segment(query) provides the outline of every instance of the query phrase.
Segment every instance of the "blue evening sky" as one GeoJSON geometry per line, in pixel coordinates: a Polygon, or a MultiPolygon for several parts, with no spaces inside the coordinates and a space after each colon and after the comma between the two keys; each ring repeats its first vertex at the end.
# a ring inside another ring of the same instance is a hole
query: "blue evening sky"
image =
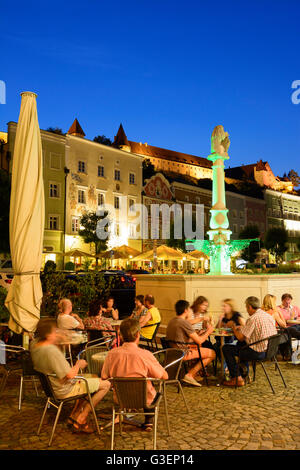
{"type": "Polygon", "coordinates": [[[40,128],[60,127],[66,132],[76,116],[89,139],[101,133],[113,139],[122,121],[128,139],[206,157],[210,150],[210,135],[215,125],[222,124],[229,133],[231,141],[229,166],[255,162],[259,159],[268,160],[276,175],[281,175],[293,168],[300,173],[300,106],[292,103],[292,82],[300,79],[300,4],[299,0],[228,0],[224,1],[184,0],[151,0],[103,1],[99,0],[38,2],[29,1],[2,2],[0,11],[1,21],[0,35],[1,53],[0,80],[5,81],[7,89],[6,104],[0,104],[0,130],[5,130],[7,121],[18,119],[21,91],[29,90],[38,93],[38,111],[40,128]]]}

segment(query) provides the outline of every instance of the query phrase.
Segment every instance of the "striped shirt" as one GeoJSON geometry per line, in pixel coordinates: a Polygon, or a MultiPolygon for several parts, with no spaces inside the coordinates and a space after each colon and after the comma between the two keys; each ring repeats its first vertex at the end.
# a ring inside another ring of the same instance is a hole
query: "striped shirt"
{"type": "MultiPolygon", "coordinates": [[[[275,325],[275,321],[273,317],[264,311],[259,308],[255,313],[248,318],[245,325],[241,327],[240,331],[245,337],[248,344],[258,341],[273,335],[277,335],[277,331],[275,325]]],[[[266,351],[267,347],[268,341],[264,341],[250,347],[257,352],[262,352],[266,351]]]]}

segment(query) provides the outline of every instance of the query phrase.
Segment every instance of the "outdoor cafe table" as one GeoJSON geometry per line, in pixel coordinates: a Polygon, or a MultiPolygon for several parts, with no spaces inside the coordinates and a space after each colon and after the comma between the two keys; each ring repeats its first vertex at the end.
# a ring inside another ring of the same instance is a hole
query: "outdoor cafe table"
{"type": "Polygon", "coordinates": [[[213,332],[212,331],[211,336],[220,337],[220,346],[221,366],[221,377],[223,378],[225,377],[224,366],[224,359],[223,352],[222,348],[225,343],[225,337],[229,337],[233,336],[233,332],[232,329],[226,328],[215,328],[213,332]]]}
{"type": "Polygon", "coordinates": [[[290,325],[300,325],[300,320],[286,320],[286,323],[290,325]]]}

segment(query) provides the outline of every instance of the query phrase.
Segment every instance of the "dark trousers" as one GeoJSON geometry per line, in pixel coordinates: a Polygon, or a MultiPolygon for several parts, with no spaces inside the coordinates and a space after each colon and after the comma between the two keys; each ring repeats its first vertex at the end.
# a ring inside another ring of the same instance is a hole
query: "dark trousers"
{"type": "Polygon", "coordinates": [[[287,330],[286,330],[289,336],[289,338],[293,338],[300,339],[300,325],[293,325],[295,326],[288,327],[287,330]]]}
{"type": "MultiPolygon", "coordinates": [[[[153,406],[156,402],[158,399],[160,395],[159,393],[156,393],[156,395],[153,400],[149,407],[145,407],[144,410],[145,414],[147,412],[153,412],[154,410],[153,406]]],[[[145,420],[144,425],[148,424],[152,424],[154,419],[154,416],[150,415],[145,415],[145,420]]]]}
{"type": "Polygon", "coordinates": [[[265,358],[265,352],[258,352],[250,347],[245,347],[245,349],[241,349],[245,346],[247,346],[245,342],[239,342],[235,345],[229,344],[225,344],[222,349],[224,357],[228,367],[230,374],[232,378],[239,376],[242,373],[238,369],[236,358],[240,355],[241,362],[245,362],[253,360],[261,360],[265,358]]]}

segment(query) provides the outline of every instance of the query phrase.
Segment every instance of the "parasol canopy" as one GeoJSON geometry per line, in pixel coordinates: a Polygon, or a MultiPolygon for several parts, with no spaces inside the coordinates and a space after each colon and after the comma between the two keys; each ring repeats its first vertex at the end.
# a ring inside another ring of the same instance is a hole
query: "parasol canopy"
{"type": "Polygon", "coordinates": [[[13,156],[10,213],[10,247],[14,277],[6,298],[5,304],[10,312],[9,328],[17,334],[34,331],[40,317],[40,307],[43,294],[40,279],[40,273],[43,247],[44,225],[44,196],[43,173],[43,163],[41,139],[37,113],[36,100],[37,95],[31,92],[23,92],[21,96],[21,106],[17,129],[13,156]]]}
{"type": "Polygon", "coordinates": [[[96,256],[100,258],[119,259],[127,259],[131,257],[135,257],[141,253],[137,250],[126,245],[122,245],[122,246],[114,248],[108,251],[99,254],[96,256]]]}
{"type": "MultiPolygon", "coordinates": [[[[160,260],[178,260],[189,259],[193,259],[195,258],[191,258],[185,253],[180,252],[180,251],[165,245],[161,245],[156,248],[157,255],[157,259],[160,260]]],[[[133,258],[133,262],[134,261],[153,260],[153,250],[149,250],[133,258]]]]}
{"type": "Polygon", "coordinates": [[[92,257],[94,258],[95,256],[91,254],[78,249],[74,249],[65,253],[64,256],[75,257],[92,257]]]}

